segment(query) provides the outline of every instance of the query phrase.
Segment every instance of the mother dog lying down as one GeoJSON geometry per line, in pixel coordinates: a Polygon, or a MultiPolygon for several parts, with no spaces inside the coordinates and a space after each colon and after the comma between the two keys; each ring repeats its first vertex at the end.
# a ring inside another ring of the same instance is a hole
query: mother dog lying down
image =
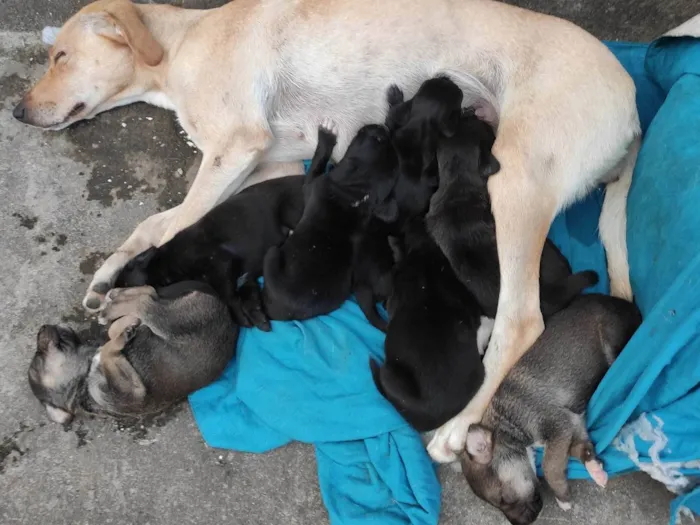
{"type": "MultiPolygon", "coordinates": [[[[339,123],[337,155],[341,156],[361,125],[385,120],[385,92],[394,83],[411,97],[423,81],[442,72],[454,80],[465,93],[464,106],[477,105],[477,114],[498,126],[493,152],[502,167],[489,181],[502,273],[497,316],[485,361],[487,380],[467,409],[476,422],[507,372],[543,330],[538,291],[539,260],[548,228],[557,212],[601,183],[609,183],[599,228],[606,249],[613,294],[631,297],[627,263],[625,209],[640,133],[633,82],[611,53],[593,36],[563,20],[488,0],[237,0],[214,10],[191,10],[159,5],[136,5],[126,0],[101,0],[85,7],[64,25],[50,51],[50,68],[13,111],[17,120],[46,129],[60,129],[114,107],[144,101],[174,110],[184,128],[204,154],[201,168],[182,205],[146,219],[95,274],[83,304],[90,309],[98,309],[119,270],[137,253],[166,241],[209,211],[227,190],[236,191],[261,162],[297,161],[312,156],[318,124],[328,115],[339,123]]],[[[275,176],[275,169],[266,169],[261,178],[275,176]]]]}

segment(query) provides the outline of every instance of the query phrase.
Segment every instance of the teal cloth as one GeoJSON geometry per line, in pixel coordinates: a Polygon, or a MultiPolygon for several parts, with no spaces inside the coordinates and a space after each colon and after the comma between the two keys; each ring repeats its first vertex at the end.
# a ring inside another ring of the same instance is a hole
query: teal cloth
{"type": "MultiPolygon", "coordinates": [[[[645,135],[628,203],[628,238],[631,278],[637,302],[646,320],[606,376],[588,407],[588,424],[597,449],[611,475],[642,468],[651,470],[681,491],[690,489],[700,470],[700,339],[700,253],[700,43],[690,38],[665,38],[648,45],[612,43],[608,45],[635,79],[640,116],[645,135]]],[[[352,299],[332,314],[301,322],[273,322],[272,333],[242,329],[236,358],[218,381],[190,396],[190,403],[202,435],[210,446],[260,453],[296,440],[315,445],[321,493],[332,524],[434,524],[439,518],[440,488],[435,471],[418,436],[375,390],[368,368],[369,356],[383,360],[383,335],[368,323],[352,299]]],[[[609,292],[604,252],[596,233],[602,198],[600,189],[555,218],[549,236],[568,258],[574,270],[595,269],[603,279],[593,291],[609,292]]],[[[674,501],[672,523],[682,507],[700,511],[700,492],[690,492],[674,501]]],[[[588,477],[581,464],[572,460],[568,474],[573,478],[588,477]]]]}

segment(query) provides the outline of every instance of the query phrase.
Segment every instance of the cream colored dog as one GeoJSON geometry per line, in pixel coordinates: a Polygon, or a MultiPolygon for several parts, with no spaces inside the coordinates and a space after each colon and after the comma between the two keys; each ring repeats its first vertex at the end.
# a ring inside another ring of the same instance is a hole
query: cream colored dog
{"type": "MultiPolygon", "coordinates": [[[[502,277],[497,317],[485,359],[487,378],[468,408],[438,431],[428,448],[435,459],[450,462],[463,447],[469,423],[478,421],[501,380],[543,330],[538,291],[539,258],[554,214],[605,181],[609,183],[600,223],[614,295],[631,298],[626,249],[626,202],[640,135],[633,82],[612,54],[594,37],[566,21],[488,0],[237,0],[213,10],[189,10],[161,5],[135,5],[126,0],[101,0],[85,7],[64,24],[50,52],[50,69],[13,111],[19,121],[55,131],[117,106],[143,101],[174,110],[183,127],[204,154],[199,172],[182,205],[146,219],[96,273],[83,304],[89,309],[98,310],[116,275],[129,259],[152,245],[159,245],[204,215],[228,191],[238,191],[259,163],[299,161],[314,153],[317,125],[329,115],[339,124],[337,155],[342,155],[359,126],[385,119],[387,87],[395,82],[410,98],[424,80],[441,72],[450,76],[465,92],[465,106],[474,104],[498,126],[494,151],[502,171],[489,179],[502,277]]],[[[258,180],[285,173],[272,167],[258,174],[258,180]]]]}

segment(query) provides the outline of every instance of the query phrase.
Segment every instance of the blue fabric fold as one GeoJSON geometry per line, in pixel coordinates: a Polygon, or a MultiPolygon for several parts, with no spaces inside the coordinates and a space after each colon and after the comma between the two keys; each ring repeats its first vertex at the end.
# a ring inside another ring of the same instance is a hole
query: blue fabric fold
{"type": "MultiPolygon", "coordinates": [[[[642,468],[682,494],[672,504],[671,523],[684,508],[700,512],[700,489],[691,490],[700,475],[700,213],[700,42],[693,38],[661,38],[650,45],[611,42],[609,46],[634,79],[644,138],[628,202],[628,245],[631,277],[637,303],[644,314],[644,323],[607,374],[590,403],[587,414],[590,433],[608,472],[613,475],[642,468]]],[[[216,382],[190,396],[190,404],[203,437],[210,446],[252,452],[263,452],[296,440],[314,444],[321,492],[332,524],[437,524],[441,492],[434,468],[419,437],[375,390],[367,363],[370,357],[383,361],[383,335],[367,322],[356,303],[351,299],[332,314],[301,322],[272,322],[272,333],[242,329],[236,358],[216,382]]],[[[607,293],[609,289],[604,252],[597,233],[604,190],[600,189],[555,218],[549,236],[568,258],[574,270],[597,270],[602,280],[592,291],[607,293]]],[[[572,460],[568,471],[571,478],[589,477],[582,465],[572,460]]]]}

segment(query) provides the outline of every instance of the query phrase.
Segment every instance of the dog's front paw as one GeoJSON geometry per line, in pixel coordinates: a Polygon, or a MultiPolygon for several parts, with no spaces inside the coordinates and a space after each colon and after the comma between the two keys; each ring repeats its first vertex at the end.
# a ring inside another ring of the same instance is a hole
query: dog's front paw
{"type": "Polygon", "coordinates": [[[337,124],[334,120],[329,118],[324,118],[321,123],[319,127],[319,140],[331,140],[334,144],[338,136],[339,128],[337,124]]]}
{"type": "Polygon", "coordinates": [[[589,474],[596,484],[603,488],[607,485],[608,479],[608,475],[605,471],[601,462],[595,459],[591,459],[593,460],[586,461],[584,465],[589,474]]]}
{"type": "Polygon", "coordinates": [[[448,421],[437,429],[427,448],[429,454],[434,461],[441,463],[450,463],[458,460],[458,455],[465,449],[469,426],[475,422],[469,413],[464,412],[459,414],[448,421]]]}
{"type": "Polygon", "coordinates": [[[96,313],[104,306],[105,298],[111,287],[108,283],[97,283],[90,286],[82,302],[83,307],[90,313],[96,313]]]}
{"type": "Polygon", "coordinates": [[[567,500],[559,500],[561,499],[555,497],[556,502],[560,509],[561,509],[568,512],[569,511],[573,508],[573,506],[571,502],[567,500]]]}

